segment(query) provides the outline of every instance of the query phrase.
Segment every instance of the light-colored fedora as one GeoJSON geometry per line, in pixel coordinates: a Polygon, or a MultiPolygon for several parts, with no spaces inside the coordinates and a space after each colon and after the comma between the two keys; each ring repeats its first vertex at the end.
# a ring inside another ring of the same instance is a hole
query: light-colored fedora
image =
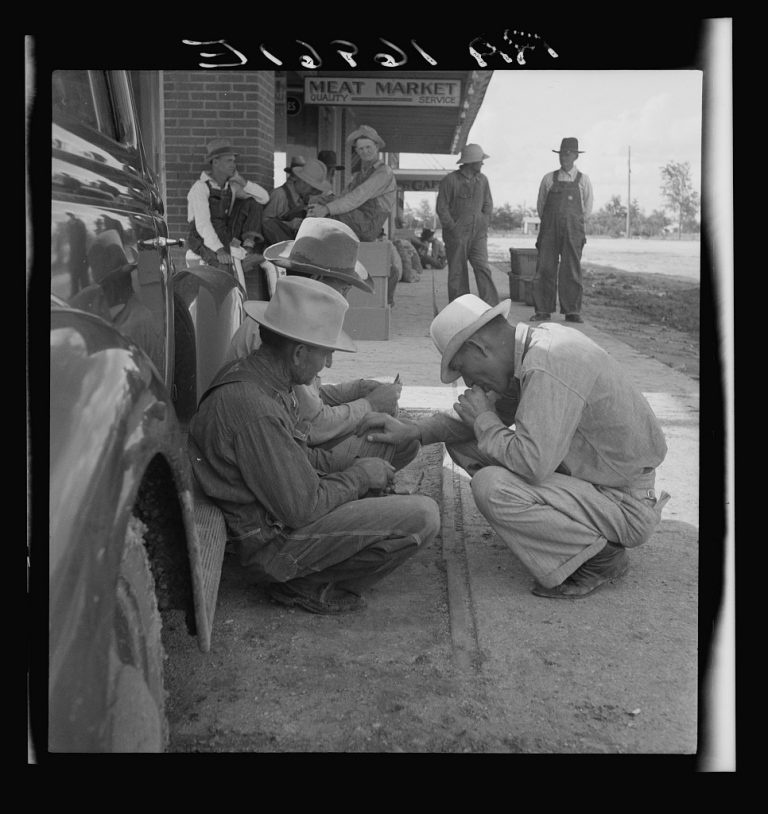
{"type": "Polygon", "coordinates": [[[264,251],[264,258],[276,265],[291,271],[314,276],[337,278],[348,282],[352,285],[369,293],[374,291],[373,282],[363,264],[357,259],[359,240],[349,226],[334,219],[311,217],[303,220],[294,240],[283,241],[267,247],[264,251]]]}
{"type": "Polygon", "coordinates": [[[552,152],[560,153],[572,151],[578,153],[586,152],[578,149],[578,139],[573,137],[562,138],[559,150],[552,150],[552,152]]]}
{"type": "Polygon", "coordinates": [[[490,156],[484,153],[482,147],[478,144],[466,144],[462,149],[459,159],[456,164],[473,163],[490,158],[490,156]]]}
{"type": "Polygon", "coordinates": [[[224,155],[234,155],[236,158],[239,154],[234,149],[228,140],[220,138],[217,138],[210,141],[207,146],[206,162],[210,162],[215,158],[224,155]]]}
{"type": "Polygon", "coordinates": [[[498,315],[508,316],[512,300],[507,299],[492,307],[474,294],[467,294],[459,297],[448,304],[433,320],[430,327],[430,334],[437,349],[441,354],[441,379],[445,384],[459,379],[460,373],[449,367],[454,356],[467,339],[484,325],[498,315]]]}
{"type": "Polygon", "coordinates": [[[348,305],[347,300],[338,292],[321,282],[303,277],[287,276],[278,279],[273,296],[268,302],[256,301],[245,301],[244,308],[250,317],[273,332],[295,341],[330,350],[356,352],[357,348],[351,337],[346,334],[342,328],[348,305]]]}
{"type": "Polygon", "coordinates": [[[385,146],[385,143],[374,128],[367,125],[362,125],[353,131],[348,135],[346,140],[347,144],[354,145],[354,142],[359,138],[366,138],[375,142],[381,151],[385,146]]]}
{"type": "Polygon", "coordinates": [[[327,168],[325,164],[317,159],[308,159],[304,165],[297,165],[293,171],[293,175],[307,183],[315,189],[319,190],[326,193],[332,191],[333,187],[327,180],[327,168]]]}

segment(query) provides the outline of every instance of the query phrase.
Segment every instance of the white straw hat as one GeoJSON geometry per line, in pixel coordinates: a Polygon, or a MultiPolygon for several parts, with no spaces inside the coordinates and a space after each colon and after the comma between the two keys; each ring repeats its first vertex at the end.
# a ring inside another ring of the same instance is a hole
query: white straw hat
{"type": "Polygon", "coordinates": [[[430,334],[437,349],[441,354],[441,380],[447,384],[459,378],[460,373],[449,368],[450,363],[455,354],[468,338],[497,315],[508,316],[512,300],[507,299],[492,307],[474,294],[467,294],[459,297],[448,304],[433,320],[430,327],[430,334]]]}

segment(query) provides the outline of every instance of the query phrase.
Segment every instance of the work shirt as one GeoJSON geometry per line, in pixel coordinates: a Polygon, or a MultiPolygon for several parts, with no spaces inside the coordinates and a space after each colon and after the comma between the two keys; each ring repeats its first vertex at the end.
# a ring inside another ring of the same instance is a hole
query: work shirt
{"type": "Polygon", "coordinates": [[[393,169],[379,159],[366,169],[355,173],[347,186],[339,197],[325,203],[329,211],[329,217],[357,209],[365,202],[373,199],[380,210],[387,213],[393,210],[396,202],[396,181],[393,169]]]}
{"type": "MultiPolygon", "coordinates": [[[[217,189],[224,189],[212,177],[209,173],[204,171],[190,189],[187,196],[188,206],[187,219],[189,223],[194,222],[196,229],[206,247],[215,252],[225,247],[217,234],[212,224],[209,203],[210,192],[208,184],[217,189]]],[[[261,203],[265,203],[267,199],[267,192],[257,184],[247,181],[243,190],[261,203]]],[[[235,196],[233,189],[231,199],[234,204],[235,196]]],[[[230,185],[227,181],[224,186],[230,185]]],[[[229,252],[229,247],[225,248],[229,252]]]]}
{"type": "MultiPolygon", "coordinates": [[[[581,172],[581,177],[579,181],[579,188],[584,218],[591,214],[593,207],[593,193],[591,183],[587,175],[581,172]]],[[[539,217],[543,217],[545,203],[549,192],[553,184],[553,172],[549,172],[543,178],[540,185],[537,203],[537,209],[539,217]]],[[[566,172],[561,168],[557,173],[557,180],[567,182],[575,182],[579,171],[574,165],[570,171],[566,172]]]]}
{"type": "Polygon", "coordinates": [[[436,204],[436,212],[445,233],[459,226],[481,227],[487,230],[493,210],[493,203],[488,178],[482,173],[473,174],[462,167],[443,178],[440,182],[436,204]]]}
{"type": "MultiPolygon", "coordinates": [[[[548,322],[533,329],[529,349],[521,360],[528,325],[519,322],[515,337],[515,377],[520,381],[520,398],[512,430],[491,410],[477,416],[473,427],[479,450],[531,483],[540,484],[556,471],[599,485],[621,489],[653,487],[655,469],[664,459],[667,449],[662,430],[648,402],[628,378],[622,367],[608,354],[580,331],[548,322]]],[[[468,439],[467,426],[446,414],[438,414],[419,423],[424,444],[442,440],[449,443],[468,439]]]]}
{"type": "MultiPolygon", "coordinates": [[[[312,447],[353,432],[360,420],[373,409],[362,393],[362,380],[359,379],[334,385],[324,385],[318,375],[312,385],[295,385],[293,389],[298,403],[298,424],[301,432],[312,447]]],[[[247,318],[235,333],[229,347],[226,361],[244,358],[261,346],[259,327],[255,320],[247,318]]]]}
{"type": "Polygon", "coordinates": [[[190,423],[189,450],[193,471],[202,489],[222,510],[232,539],[268,542],[281,532],[300,528],[325,515],[338,506],[361,497],[369,490],[369,480],[363,469],[355,464],[343,471],[336,471],[333,456],[323,450],[310,448],[297,433],[298,409],[294,391],[289,381],[263,348],[222,371],[215,379],[190,423]],[[220,381],[240,375],[249,380],[216,385],[220,381]]]}
{"type": "MultiPolygon", "coordinates": [[[[270,196],[269,202],[265,206],[263,213],[263,218],[275,218],[280,219],[291,210],[301,205],[306,205],[307,201],[303,200],[296,189],[293,179],[289,178],[284,184],[274,190],[270,196]]],[[[303,217],[296,217],[285,222],[291,227],[297,230],[302,223],[303,217]]]]}

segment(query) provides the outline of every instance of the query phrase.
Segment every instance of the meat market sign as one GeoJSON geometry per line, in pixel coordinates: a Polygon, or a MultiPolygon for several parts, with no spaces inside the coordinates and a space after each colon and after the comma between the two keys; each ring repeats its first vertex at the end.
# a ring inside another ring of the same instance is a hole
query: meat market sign
{"type": "Polygon", "coordinates": [[[428,107],[456,107],[460,106],[461,88],[461,81],[448,79],[422,80],[404,80],[369,78],[362,78],[304,77],[304,104],[333,105],[364,105],[428,107]]]}

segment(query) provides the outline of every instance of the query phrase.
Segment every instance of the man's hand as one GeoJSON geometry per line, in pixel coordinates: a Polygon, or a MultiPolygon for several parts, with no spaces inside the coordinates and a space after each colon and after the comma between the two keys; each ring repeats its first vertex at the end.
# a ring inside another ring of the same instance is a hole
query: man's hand
{"type": "Polygon", "coordinates": [[[398,402],[402,389],[401,383],[393,383],[381,384],[377,382],[373,382],[373,387],[367,391],[364,397],[371,405],[373,411],[395,415],[398,407],[398,402]]]}
{"type": "Polygon", "coordinates": [[[216,252],[217,261],[224,265],[232,265],[232,260],[231,256],[223,247],[216,252]]]}
{"type": "Polygon", "coordinates": [[[355,460],[353,467],[362,469],[368,478],[369,482],[369,490],[384,490],[394,482],[395,470],[393,465],[378,457],[363,457],[355,460]]]}
{"type": "Polygon", "coordinates": [[[369,442],[380,442],[392,444],[398,444],[421,439],[417,424],[400,421],[385,413],[377,413],[373,412],[363,417],[356,430],[357,436],[365,436],[369,442]]]}
{"type": "Polygon", "coordinates": [[[458,397],[458,403],[454,404],[453,408],[460,417],[468,426],[472,427],[477,416],[486,411],[493,410],[493,407],[498,397],[494,394],[487,394],[478,385],[474,385],[471,389],[467,389],[463,394],[458,397]]]}
{"type": "Polygon", "coordinates": [[[328,207],[323,204],[319,203],[313,203],[308,206],[307,212],[307,217],[326,217],[329,215],[329,211],[328,207]]]}

